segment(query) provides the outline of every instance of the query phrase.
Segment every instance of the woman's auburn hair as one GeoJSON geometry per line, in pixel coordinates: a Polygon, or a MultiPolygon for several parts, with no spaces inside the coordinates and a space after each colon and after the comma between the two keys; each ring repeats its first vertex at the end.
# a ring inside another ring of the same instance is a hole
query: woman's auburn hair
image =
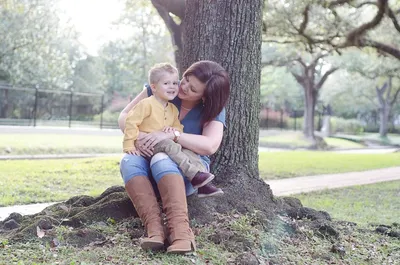
{"type": "Polygon", "coordinates": [[[203,100],[204,105],[202,121],[201,120],[202,125],[215,119],[219,113],[223,110],[228,100],[230,92],[230,82],[228,72],[219,64],[215,62],[211,61],[204,60],[195,63],[190,66],[183,74],[183,78],[190,76],[194,76],[200,81],[205,84],[205,89],[203,97],[204,101],[203,100]]]}

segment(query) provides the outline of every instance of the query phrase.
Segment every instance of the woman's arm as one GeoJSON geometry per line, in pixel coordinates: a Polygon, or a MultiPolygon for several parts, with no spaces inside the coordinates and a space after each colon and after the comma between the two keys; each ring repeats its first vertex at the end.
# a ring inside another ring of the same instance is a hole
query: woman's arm
{"type": "MultiPolygon", "coordinates": [[[[201,135],[183,133],[180,137],[178,143],[184,147],[200,155],[211,155],[215,153],[218,149],[221,143],[223,134],[223,124],[218,121],[210,121],[207,125],[203,127],[203,134],[201,135]]],[[[139,148],[142,152],[145,150],[153,150],[154,146],[161,141],[165,139],[174,139],[174,134],[171,132],[167,133],[163,132],[152,132],[138,139],[139,148]]]]}
{"type": "Polygon", "coordinates": [[[182,145],[183,147],[188,149],[200,155],[211,155],[215,153],[218,149],[222,141],[224,125],[218,121],[211,121],[203,127],[203,131],[202,135],[191,134],[183,133],[180,137],[178,143],[182,145]]]}
{"type": "Polygon", "coordinates": [[[144,88],[144,90],[139,93],[121,112],[118,119],[118,125],[122,132],[124,132],[125,128],[125,126],[126,118],[129,112],[137,103],[143,99],[148,97],[146,88],[144,88]]]}

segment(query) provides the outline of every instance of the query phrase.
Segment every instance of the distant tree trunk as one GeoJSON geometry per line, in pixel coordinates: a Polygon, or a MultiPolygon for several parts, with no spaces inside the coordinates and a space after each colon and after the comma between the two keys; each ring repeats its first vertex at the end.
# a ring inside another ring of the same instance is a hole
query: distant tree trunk
{"type": "Polygon", "coordinates": [[[312,145],[316,145],[316,138],[314,133],[315,127],[314,121],[315,113],[315,108],[318,97],[318,94],[321,88],[329,76],[338,69],[334,67],[324,73],[321,78],[317,81],[318,74],[316,69],[318,65],[320,59],[326,56],[328,54],[320,54],[315,57],[310,64],[307,65],[305,61],[301,58],[297,58],[296,60],[302,68],[301,74],[293,71],[292,70],[292,74],[295,78],[298,83],[302,86],[304,91],[305,107],[304,116],[303,133],[306,139],[310,141],[312,145]]]}
{"type": "Polygon", "coordinates": [[[305,107],[304,117],[303,132],[304,136],[312,143],[315,144],[315,137],[314,133],[315,127],[314,121],[315,113],[315,107],[317,99],[317,91],[315,91],[313,86],[309,81],[307,85],[306,83],[304,87],[305,107]]]}
{"type": "Polygon", "coordinates": [[[204,203],[200,202],[189,208],[191,216],[197,219],[203,219],[216,210],[220,212],[228,212],[234,209],[245,212],[252,209],[264,210],[275,206],[271,190],[259,176],[258,165],[259,122],[260,102],[261,48],[262,0],[242,1],[236,1],[216,0],[212,1],[196,0],[186,1],[185,21],[183,35],[184,50],[183,57],[183,68],[185,69],[195,62],[201,60],[210,60],[218,62],[229,72],[231,83],[231,92],[226,114],[227,129],[225,129],[223,141],[220,149],[213,158],[212,171],[216,176],[216,182],[225,190],[225,196],[204,203]]]}
{"type": "Polygon", "coordinates": [[[398,88],[392,97],[391,93],[393,88],[392,85],[392,77],[389,77],[389,79],[381,88],[377,87],[376,86],[376,91],[379,103],[379,114],[380,120],[379,133],[381,137],[387,137],[388,131],[388,127],[391,110],[396,101],[398,96],[400,93],[400,88],[398,88]]]}
{"type": "Polygon", "coordinates": [[[1,105],[0,110],[0,118],[7,118],[8,114],[8,110],[9,106],[8,98],[9,90],[7,89],[3,89],[5,90],[2,90],[3,97],[2,98],[0,101],[1,105]]]}
{"type": "Polygon", "coordinates": [[[390,112],[390,107],[388,106],[384,106],[379,109],[380,121],[379,133],[381,137],[387,137],[388,132],[388,128],[390,112]]]}

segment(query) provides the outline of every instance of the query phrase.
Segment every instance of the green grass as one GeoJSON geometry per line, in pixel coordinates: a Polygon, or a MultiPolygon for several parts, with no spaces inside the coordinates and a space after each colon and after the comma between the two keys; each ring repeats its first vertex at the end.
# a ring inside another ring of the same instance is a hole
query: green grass
{"type": "Polygon", "coordinates": [[[293,196],[300,199],[304,206],[310,207],[319,210],[323,210],[329,212],[334,219],[351,221],[362,224],[372,223],[379,224],[391,224],[400,221],[400,181],[393,181],[369,185],[357,186],[346,188],[321,191],[297,195],[293,196]]]}
{"type": "MultiPolygon", "coordinates": [[[[123,185],[118,166],[120,158],[116,157],[108,158],[41,160],[0,161],[0,206],[44,202],[62,201],[76,195],[89,195],[94,196],[98,195],[111,185],[123,185]]],[[[400,153],[390,154],[337,154],[325,152],[317,152],[305,151],[303,152],[261,152],[259,164],[261,177],[265,179],[275,179],[310,175],[356,171],[395,166],[400,166],[400,153]]]]}
{"type": "Polygon", "coordinates": [[[382,154],[343,154],[327,152],[295,151],[291,152],[259,152],[259,164],[260,174],[263,179],[276,179],[312,175],[335,173],[339,173],[370,170],[374,169],[400,166],[400,153],[382,154]]]}
{"type": "MultiPolygon", "coordinates": [[[[275,132],[268,135],[264,132],[260,140],[261,145],[264,145],[272,147],[293,148],[306,148],[311,144],[305,140],[301,132],[287,131],[283,131],[278,134],[275,132]]],[[[352,148],[364,148],[364,145],[349,140],[326,137],[324,139],[329,146],[335,148],[343,148],[347,149],[352,148]]]]}
{"type": "Polygon", "coordinates": [[[64,200],[76,195],[98,195],[112,185],[122,185],[123,183],[120,176],[118,162],[120,158],[99,158],[95,159],[45,160],[40,160],[0,161],[0,206],[41,202],[50,202],[64,200]]]}
{"type": "Polygon", "coordinates": [[[111,136],[89,135],[78,135],[56,134],[0,134],[0,154],[6,155],[7,154],[11,155],[32,154],[62,154],[71,153],[75,154],[82,153],[107,153],[122,152],[122,136],[111,136]],[[7,148],[11,153],[6,152],[7,148]]]}
{"type": "Polygon", "coordinates": [[[107,239],[99,245],[87,245],[83,247],[76,247],[68,242],[68,233],[79,230],[74,228],[57,227],[53,229],[55,235],[47,235],[42,240],[37,239],[27,242],[21,242],[11,243],[0,237],[0,264],[44,264],[80,265],[97,264],[139,264],[172,265],[180,264],[184,265],[193,264],[199,265],[206,264],[220,265],[231,264],[250,264],[247,259],[237,259],[246,252],[256,256],[260,264],[347,264],[351,265],[368,264],[399,264],[395,261],[400,259],[400,243],[398,239],[372,232],[373,228],[364,226],[354,227],[337,223],[331,224],[340,234],[338,239],[318,235],[316,231],[311,229],[303,222],[300,227],[293,221],[289,221],[278,218],[274,220],[256,220],[250,215],[241,216],[237,215],[228,215],[213,223],[202,226],[192,226],[196,232],[197,251],[195,255],[172,255],[161,252],[157,253],[145,252],[140,249],[137,236],[132,239],[132,235],[137,226],[136,221],[128,219],[117,224],[89,225],[85,230],[90,229],[102,234],[107,239]],[[346,251],[343,256],[331,252],[332,245],[339,245],[346,251]],[[61,244],[52,248],[48,242],[55,237],[61,244]],[[217,241],[212,238],[219,238],[217,241]]]}

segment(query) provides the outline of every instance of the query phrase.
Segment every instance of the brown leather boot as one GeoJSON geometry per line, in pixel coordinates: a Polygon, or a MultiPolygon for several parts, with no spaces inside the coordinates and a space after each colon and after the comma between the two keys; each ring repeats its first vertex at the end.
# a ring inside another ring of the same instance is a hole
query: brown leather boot
{"type": "Polygon", "coordinates": [[[167,174],[161,178],[158,184],[158,188],[161,195],[163,207],[167,220],[167,224],[169,235],[169,240],[171,244],[166,251],[169,253],[182,254],[195,251],[196,249],[194,235],[189,225],[187,204],[185,188],[184,182],[182,176],[175,174],[167,174]]]}
{"type": "Polygon", "coordinates": [[[164,228],[162,224],[161,213],[153,187],[149,180],[146,176],[134,176],[125,186],[126,190],[135,208],[147,231],[148,237],[142,239],[140,245],[143,250],[151,250],[155,251],[160,250],[164,248],[164,243],[165,237],[164,228]]]}

